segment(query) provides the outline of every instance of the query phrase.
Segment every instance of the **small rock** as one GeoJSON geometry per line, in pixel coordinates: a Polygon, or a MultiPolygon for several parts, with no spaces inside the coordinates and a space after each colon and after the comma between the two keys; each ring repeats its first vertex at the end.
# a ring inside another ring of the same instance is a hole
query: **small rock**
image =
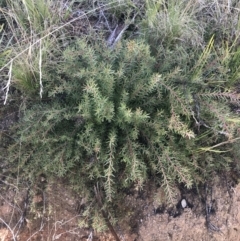
{"type": "Polygon", "coordinates": [[[182,208],[186,208],[187,207],[187,203],[185,199],[182,199],[181,203],[182,207],[182,208]]]}

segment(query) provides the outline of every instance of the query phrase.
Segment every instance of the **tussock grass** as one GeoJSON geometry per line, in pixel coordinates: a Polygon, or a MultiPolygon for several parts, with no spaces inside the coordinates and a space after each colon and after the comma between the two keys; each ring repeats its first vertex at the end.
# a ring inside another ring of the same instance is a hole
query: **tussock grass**
{"type": "Polygon", "coordinates": [[[171,1],[147,1],[146,21],[147,23],[147,37],[153,38],[154,41],[168,46],[177,42],[181,42],[182,44],[196,46],[201,46],[204,44],[203,40],[204,30],[204,26],[197,19],[197,15],[199,8],[198,1],[195,0],[185,1],[169,0],[171,1]]]}

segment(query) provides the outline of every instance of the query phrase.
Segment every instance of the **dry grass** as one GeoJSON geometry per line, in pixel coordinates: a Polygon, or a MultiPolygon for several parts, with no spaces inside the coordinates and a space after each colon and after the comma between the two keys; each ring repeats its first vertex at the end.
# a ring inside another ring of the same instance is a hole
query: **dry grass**
{"type": "Polygon", "coordinates": [[[9,56],[9,60],[6,59],[4,64],[0,67],[0,73],[7,69],[8,69],[8,81],[4,89],[6,89],[4,104],[6,104],[10,85],[12,84],[23,92],[29,95],[36,94],[37,89],[39,89],[40,98],[42,98],[43,90],[43,82],[44,68],[43,63],[47,63],[48,56],[52,49],[55,48],[58,43],[57,38],[53,36],[59,35],[69,25],[81,19],[87,18],[91,14],[104,7],[106,9],[112,8],[118,5],[124,4],[117,1],[108,3],[103,6],[94,8],[68,21],[65,21],[68,14],[70,2],[60,1],[56,4],[49,0],[39,0],[36,5],[33,0],[21,1],[23,0],[13,1],[9,0],[8,10],[2,9],[1,10],[5,17],[10,31],[13,35],[13,40],[11,46],[11,55],[9,56]]]}

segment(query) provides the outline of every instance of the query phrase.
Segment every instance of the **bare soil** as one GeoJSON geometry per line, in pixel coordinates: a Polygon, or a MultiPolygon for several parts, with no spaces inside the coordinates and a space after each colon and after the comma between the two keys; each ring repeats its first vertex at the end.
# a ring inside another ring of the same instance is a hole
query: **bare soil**
{"type": "MultiPolygon", "coordinates": [[[[183,187],[178,187],[175,192],[174,203],[168,203],[163,188],[157,188],[151,183],[145,186],[144,190],[140,192],[133,190],[127,191],[117,205],[118,215],[118,222],[114,227],[120,239],[124,241],[164,241],[168,240],[177,241],[225,241],[240,241],[240,184],[236,184],[237,180],[232,178],[234,174],[229,172],[228,174],[216,175],[212,181],[198,188],[188,190],[183,187]],[[187,203],[187,207],[183,209],[181,202],[184,198],[187,203]]],[[[0,187],[0,241],[8,241],[12,240],[25,241],[38,241],[57,240],[61,241],[88,240],[111,241],[115,240],[110,232],[98,233],[89,227],[81,229],[78,225],[82,217],[79,213],[79,207],[83,201],[61,180],[54,181],[47,181],[44,176],[39,176],[39,184],[30,189],[27,183],[22,183],[18,188],[2,177],[0,187]]]]}

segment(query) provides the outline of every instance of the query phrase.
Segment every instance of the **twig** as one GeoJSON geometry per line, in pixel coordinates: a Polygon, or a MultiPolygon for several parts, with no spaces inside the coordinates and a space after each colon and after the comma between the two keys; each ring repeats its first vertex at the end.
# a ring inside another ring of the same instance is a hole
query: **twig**
{"type": "Polygon", "coordinates": [[[19,220],[15,226],[13,230],[15,230],[15,229],[18,225],[18,231],[16,232],[16,236],[17,235],[24,222],[25,218],[26,220],[27,211],[29,203],[30,187],[27,190],[27,192],[26,197],[24,203],[24,208],[21,216],[19,220]]]}
{"type": "Polygon", "coordinates": [[[87,241],[92,241],[93,235],[92,231],[91,231],[88,237],[87,241]]]}
{"type": "Polygon", "coordinates": [[[205,200],[206,204],[205,202],[206,218],[206,225],[209,230],[213,231],[220,232],[222,233],[220,229],[221,228],[219,228],[213,224],[211,223],[210,218],[211,213],[212,209],[212,186],[210,189],[210,199],[208,203],[208,186],[206,183],[205,192],[205,200]]]}
{"type": "Polygon", "coordinates": [[[133,23],[137,15],[136,13],[129,23],[123,25],[123,26],[120,32],[117,31],[119,27],[119,25],[117,25],[108,38],[107,41],[108,46],[112,47],[112,49],[121,38],[123,34],[129,26],[129,25],[133,23]]]}
{"type": "Polygon", "coordinates": [[[200,150],[210,151],[215,148],[226,144],[232,143],[240,139],[240,137],[236,137],[238,138],[231,139],[220,143],[210,147],[200,148],[200,150]]]}
{"type": "MultiPolygon", "coordinates": [[[[99,10],[100,8],[100,13],[103,17],[107,26],[108,30],[111,31],[111,29],[107,19],[105,15],[104,16],[104,11],[102,10],[100,4],[99,6],[99,2],[98,1],[99,10]]],[[[101,19],[101,17],[100,17],[98,23],[101,19]]]]}
{"type": "Polygon", "coordinates": [[[110,231],[114,237],[116,241],[120,241],[120,239],[117,234],[108,218],[108,217],[107,213],[103,210],[103,206],[101,196],[99,192],[98,186],[96,187],[95,185],[94,190],[96,199],[99,207],[101,211],[103,217],[110,231]]]}
{"type": "Polygon", "coordinates": [[[2,180],[0,180],[0,183],[5,183],[3,184],[8,185],[14,188],[18,191],[19,191],[18,187],[6,181],[2,180]]]}
{"type": "Polygon", "coordinates": [[[9,62],[10,66],[8,74],[8,80],[7,85],[3,88],[4,89],[2,90],[7,89],[6,92],[5,100],[4,101],[4,106],[6,104],[8,96],[9,89],[11,81],[12,75],[12,70],[13,60],[12,60],[9,62]]]}
{"type": "Polygon", "coordinates": [[[0,194],[0,196],[5,202],[6,203],[13,208],[16,208],[21,214],[23,212],[20,208],[12,204],[11,203],[11,202],[4,198],[5,197],[0,194]]]}
{"type": "MultiPolygon", "coordinates": [[[[58,223],[60,228],[61,227],[67,223],[71,221],[77,217],[79,217],[82,215],[75,215],[75,216],[68,220],[64,222],[62,221],[64,220],[58,221],[57,220],[54,224],[54,232],[52,236],[54,241],[56,239],[58,239],[62,234],[69,233],[73,233],[70,231],[76,230],[74,229],[79,229],[77,228],[64,232],[61,233],[56,235],[58,229],[57,225],[58,223]]],[[[53,228],[52,229],[53,231],[53,228]]]]}
{"type": "Polygon", "coordinates": [[[4,225],[8,228],[12,235],[14,241],[17,241],[15,235],[13,231],[7,223],[0,217],[0,221],[4,223],[4,225]]]}
{"type": "Polygon", "coordinates": [[[81,215],[75,215],[75,216],[64,222],[60,221],[59,221],[55,222],[58,223],[59,222],[60,224],[60,226],[62,226],[66,224],[74,219],[78,217],[81,217],[81,215]]]}
{"type": "Polygon", "coordinates": [[[42,98],[43,89],[42,78],[42,42],[40,38],[40,49],[39,54],[40,52],[39,61],[39,75],[40,89],[40,98],[42,98]]]}
{"type": "Polygon", "coordinates": [[[54,234],[52,238],[54,238],[51,240],[55,240],[58,239],[64,234],[69,233],[75,235],[77,235],[79,238],[79,234],[76,232],[74,231],[80,228],[78,227],[75,228],[70,230],[68,230],[66,231],[58,234],[56,235],[55,236],[56,231],[54,234]]]}

